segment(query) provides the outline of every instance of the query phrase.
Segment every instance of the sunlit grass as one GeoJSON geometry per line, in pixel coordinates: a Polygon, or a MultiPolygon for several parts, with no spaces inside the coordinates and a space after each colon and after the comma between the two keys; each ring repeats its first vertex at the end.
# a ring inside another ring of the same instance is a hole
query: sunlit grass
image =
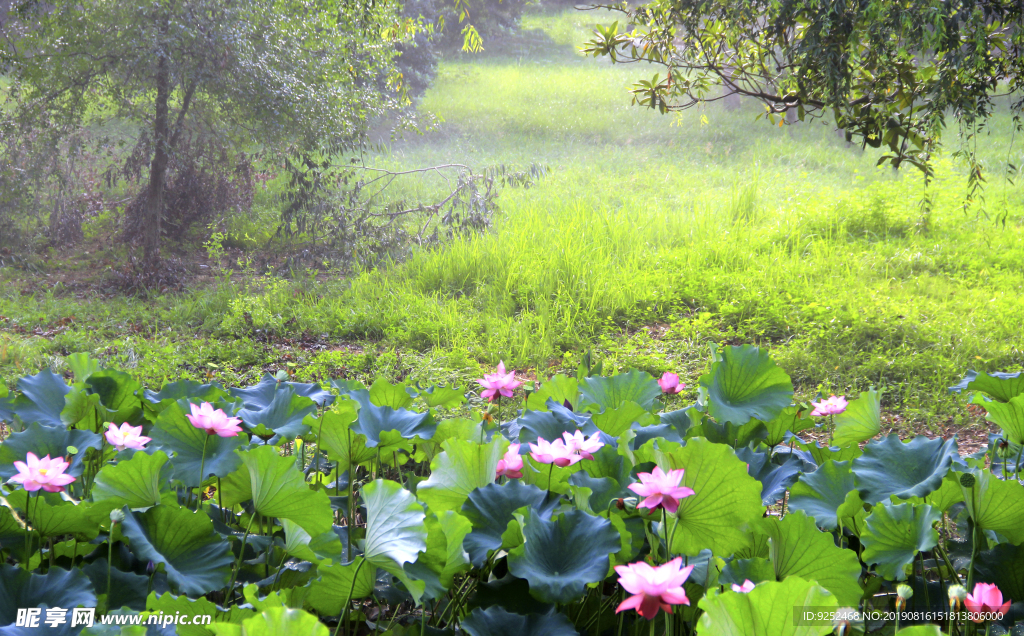
{"type": "MultiPolygon", "coordinates": [[[[596,16],[571,13],[526,16],[523,27],[545,30],[552,40],[545,53],[446,60],[420,107],[444,120],[436,132],[392,145],[377,164],[404,169],[459,161],[472,166],[544,164],[552,171],[529,189],[505,189],[492,231],[414,254],[407,262],[326,283],[272,281],[250,287],[225,285],[143,305],[123,300],[99,310],[46,296],[0,300],[0,313],[28,318],[73,313],[101,328],[62,336],[62,347],[99,346],[116,334],[125,317],[221,339],[203,345],[215,359],[252,359],[252,349],[234,336],[260,329],[278,333],[310,333],[426,353],[460,376],[474,360],[544,369],[551,362],[595,346],[614,365],[686,370],[692,386],[707,357],[706,342],[753,342],[769,347],[806,396],[822,389],[848,393],[874,385],[885,390],[886,405],[920,419],[952,412],[945,389],[967,368],[1011,370],[1024,363],[1019,328],[1024,289],[1024,190],[1001,177],[1007,163],[1022,165],[1020,144],[1012,145],[1009,118],[996,117],[978,143],[990,172],[984,200],[963,210],[967,179],[948,154],[937,161],[937,177],[929,187],[930,212],[921,208],[924,185],[919,173],[874,167],[881,153],[849,146],[820,121],[779,129],[759,119],[756,104],[731,112],[708,108],[666,117],[630,104],[629,84],[652,71],[638,66],[620,67],[582,57],[572,47],[581,43],[596,16]],[[657,340],[640,329],[659,324],[657,340]]],[[[427,196],[446,185],[434,174],[400,182],[394,196],[427,196]]],[[[946,145],[956,147],[958,131],[950,131],[946,145]]]]}

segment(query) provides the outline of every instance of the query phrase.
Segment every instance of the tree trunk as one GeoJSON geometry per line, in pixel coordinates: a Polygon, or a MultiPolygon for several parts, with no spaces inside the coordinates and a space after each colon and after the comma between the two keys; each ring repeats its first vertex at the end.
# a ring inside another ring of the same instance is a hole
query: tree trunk
{"type": "MultiPolygon", "coordinates": [[[[156,95],[154,129],[155,150],[151,165],[146,207],[143,218],[144,224],[142,229],[145,261],[148,266],[154,265],[159,261],[160,255],[161,222],[162,218],[166,175],[168,160],[168,106],[170,87],[169,66],[165,50],[161,51],[156,73],[156,95]]],[[[161,30],[161,35],[166,36],[169,24],[165,18],[161,30]]]]}

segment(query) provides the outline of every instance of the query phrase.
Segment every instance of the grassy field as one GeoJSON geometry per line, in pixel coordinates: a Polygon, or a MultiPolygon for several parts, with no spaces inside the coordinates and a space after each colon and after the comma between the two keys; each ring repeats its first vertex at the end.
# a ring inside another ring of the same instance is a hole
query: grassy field
{"type": "MultiPolygon", "coordinates": [[[[474,166],[544,164],[552,171],[530,188],[505,190],[492,232],[415,254],[404,263],[347,277],[297,276],[290,279],[224,275],[187,293],[143,300],[75,293],[51,283],[61,269],[94,267],[95,254],[53,263],[51,278],[0,268],[0,374],[7,378],[47,365],[58,367],[67,353],[86,349],[155,382],[168,375],[218,376],[232,382],[253,379],[264,370],[292,365],[299,378],[384,375],[434,381],[467,380],[500,360],[540,376],[574,364],[591,346],[613,367],[679,371],[693,387],[707,362],[709,342],[753,342],[767,347],[798,385],[800,397],[883,388],[886,407],[905,421],[931,426],[961,422],[967,412],[945,390],[968,369],[1017,370],[1023,365],[1021,308],[1024,304],[1024,189],[1002,178],[1007,163],[1022,164],[1008,117],[997,117],[978,144],[990,175],[984,202],[963,209],[967,178],[949,157],[940,157],[927,211],[920,206],[925,190],[919,174],[875,167],[879,153],[849,146],[824,124],[807,123],[779,128],[759,119],[756,104],[730,113],[713,107],[665,117],[629,104],[628,85],[653,71],[587,59],[576,52],[598,15],[571,12],[525,17],[523,37],[483,56],[448,59],[419,107],[443,120],[436,131],[392,145],[376,165],[406,169],[456,161],[474,166]]],[[[402,183],[400,194],[428,194],[441,187],[435,176],[402,183]]],[[[257,220],[234,228],[237,235],[261,230],[257,220]]],[[[957,130],[950,130],[946,147],[956,148],[957,130]]]]}

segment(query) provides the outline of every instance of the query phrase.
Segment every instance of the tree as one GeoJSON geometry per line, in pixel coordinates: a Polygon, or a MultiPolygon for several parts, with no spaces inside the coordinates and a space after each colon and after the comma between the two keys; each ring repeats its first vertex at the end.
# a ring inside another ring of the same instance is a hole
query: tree
{"type": "Polygon", "coordinates": [[[931,176],[930,162],[950,114],[962,128],[963,149],[956,151],[969,160],[971,193],[985,180],[970,141],[993,113],[996,97],[1009,95],[1018,131],[1024,96],[1024,30],[1020,29],[1024,7],[1018,0],[727,0],[656,0],[632,9],[623,4],[604,7],[621,13],[627,26],[599,27],[585,52],[617,62],[649,62],[663,69],[651,79],[639,81],[633,88],[634,102],[665,112],[723,99],[730,93],[754,98],[764,104],[766,117],[773,123],[795,113],[800,121],[829,114],[848,139],[890,151],[878,161],[898,167],[907,161],[931,176]]]}
{"type": "Polygon", "coordinates": [[[147,264],[158,261],[168,166],[182,149],[184,138],[216,139],[224,147],[235,149],[285,149],[291,152],[337,152],[360,143],[370,120],[398,106],[401,95],[387,86],[400,81],[392,66],[397,43],[416,31],[416,21],[399,19],[397,3],[368,0],[48,0],[16,0],[4,32],[6,46],[0,46],[0,66],[14,80],[9,91],[23,120],[45,121],[50,126],[79,128],[110,120],[128,123],[137,133],[136,155],[148,170],[143,222],[139,228],[147,264]]]}

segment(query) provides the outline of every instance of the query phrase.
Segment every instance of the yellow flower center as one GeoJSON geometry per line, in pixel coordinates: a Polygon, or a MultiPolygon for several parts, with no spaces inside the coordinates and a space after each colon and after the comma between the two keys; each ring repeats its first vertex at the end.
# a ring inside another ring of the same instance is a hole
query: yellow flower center
{"type": "Polygon", "coordinates": [[[45,476],[47,473],[48,469],[39,469],[38,472],[41,475],[45,476]]]}

